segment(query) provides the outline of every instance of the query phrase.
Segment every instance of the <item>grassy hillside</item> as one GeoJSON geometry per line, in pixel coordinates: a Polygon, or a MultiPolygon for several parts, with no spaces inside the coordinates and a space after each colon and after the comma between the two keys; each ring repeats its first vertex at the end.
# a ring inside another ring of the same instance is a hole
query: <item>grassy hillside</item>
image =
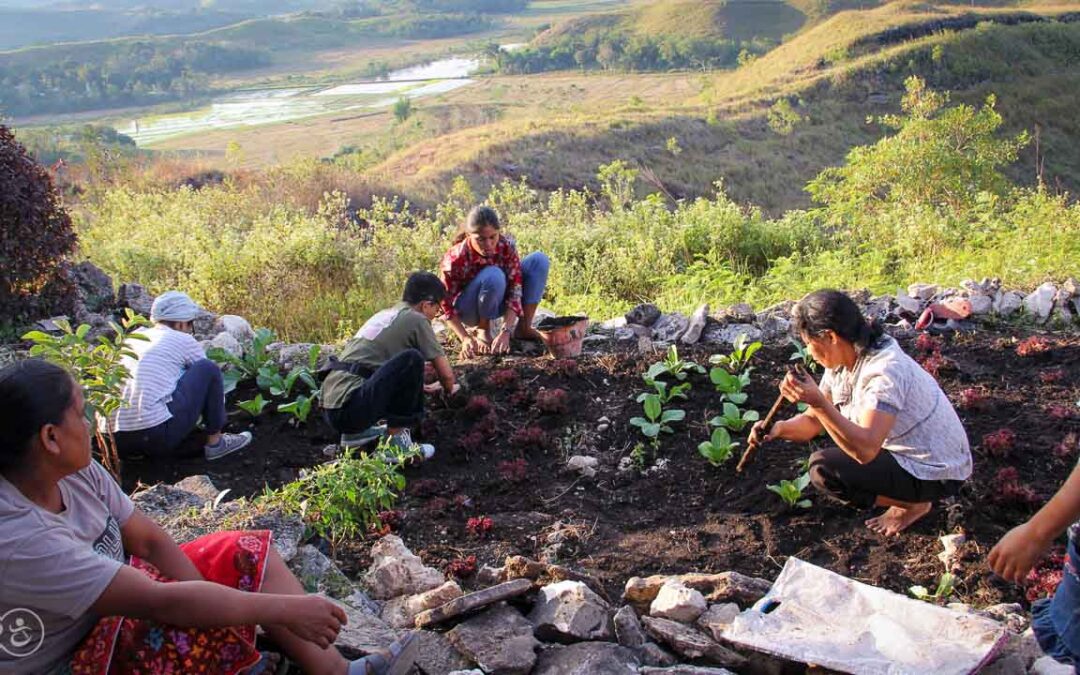
{"type": "MultiPolygon", "coordinates": [[[[809,202],[801,186],[824,167],[839,163],[850,147],[877,139],[884,131],[866,118],[898,110],[903,80],[914,73],[924,76],[932,87],[952,90],[955,101],[978,102],[994,92],[1008,130],[1040,129],[1040,161],[1047,182],[1074,191],[1080,189],[1080,155],[1072,151],[1080,137],[1076,110],[1080,103],[1080,23],[1072,22],[1077,5],[1027,7],[1024,11],[896,3],[871,10],[842,12],[821,22],[749,64],[729,73],[681,78],[685,91],[650,97],[648,86],[622,76],[553,74],[512,80],[518,102],[530,100],[538,89],[575,89],[572,97],[541,114],[511,109],[500,122],[468,128],[404,150],[372,171],[373,177],[404,193],[432,200],[445,193],[455,175],[464,175],[479,193],[501,180],[526,175],[542,188],[595,184],[593,174],[599,165],[620,157],[648,170],[676,198],[708,194],[719,179],[736,201],[751,202],[774,212],[809,202]]],[[[1011,171],[1028,184],[1036,178],[1035,146],[1030,147],[1011,171]]],[[[484,93],[470,88],[447,97],[450,104],[484,100],[484,93]]],[[[487,82],[487,91],[503,85],[487,82]]]]}

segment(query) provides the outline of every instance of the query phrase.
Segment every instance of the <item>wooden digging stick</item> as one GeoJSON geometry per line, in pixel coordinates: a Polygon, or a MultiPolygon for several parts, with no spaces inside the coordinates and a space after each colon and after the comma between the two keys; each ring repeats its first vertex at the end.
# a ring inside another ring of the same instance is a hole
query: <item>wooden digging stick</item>
{"type": "MultiPolygon", "coordinates": [[[[785,401],[785,399],[782,393],[775,401],[764,420],[760,433],[761,437],[767,434],[770,427],[775,416],[785,401]]],[[[739,474],[761,442],[756,440],[759,436],[758,434],[752,434],[751,440],[749,441],[746,449],[742,455],[735,471],[739,474]]]]}
{"type": "MultiPolygon", "coordinates": [[[[766,435],[772,424],[773,419],[785,401],[783,393],[777,398],[764,420],[761,430],[762,435],[766,435]]],[[[754,442],[758,435],[751,435],[751,439],[736,468],[736,473],[741,473],[745,465],[761,442],[754,442]]],[[[808,376],[801,364],[797,364],[789,366],[787,370],[802,380],[808,376]]]]}

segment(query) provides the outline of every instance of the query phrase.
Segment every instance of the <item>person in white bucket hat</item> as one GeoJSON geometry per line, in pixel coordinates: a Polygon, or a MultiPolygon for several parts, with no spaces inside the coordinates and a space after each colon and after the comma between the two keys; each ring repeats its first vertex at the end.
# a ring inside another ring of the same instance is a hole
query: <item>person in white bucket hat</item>
{"type": "Polygon", "coordinates": [[[129,340],[126,344],[139,358],[124,357],[123,364],[131,374],[123,390],[124,405],[108,421],[115,436],[121,458],[136,455],[159,457],[174,457],[185,438],[194,431],[201,417],[206,433],[204,456],[207,460],[216,460],[243,449],[252,441],[252,433],[228,434],[223,432],[226,419],[223,379],[219,367],[206,357],[203,350],[193,336],[193,322],[204,311],[187,294],[172,290],[160,295],[153,301],[150,318],[154,326],[136,331],[147,339],[129,340]]]}

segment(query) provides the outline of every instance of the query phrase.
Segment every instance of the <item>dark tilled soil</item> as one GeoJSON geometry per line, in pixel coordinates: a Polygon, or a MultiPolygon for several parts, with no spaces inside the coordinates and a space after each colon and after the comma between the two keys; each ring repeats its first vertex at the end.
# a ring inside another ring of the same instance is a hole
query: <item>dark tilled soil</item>
{"type": "MultiPolygon", "coordinates": [[[[1000,536],[1027,517],[1056,490],[1076,462],[1076,451],[1059,458],[1053,449],[1069,432],[1080,432],[1080,338],[1052,336],[1053,350],[1036,356],[1018,357],[1015,339],[988,332],[947,338],[939,381],[955,404],[963,390],[977,387],[986,397],[979,409],[960,409],[975,456],[975,475],[952,502],[940,506],[903,536],[889,539],[868,531],[862,522],[872,514],[830,504],[812,493],[813,507],[789,512],[765,485],[796,477],[811,448],[775,442],[765,447],[741,476],[733,471],[737,457],[721,468],[710,467],[696,449],[710,432],[706,422],[720,410],[719,398],[705,376],[693,375],[690,400],[678,404],[688,415],[660,445],[659,458],[668,460],[667,471],[619,473],[615,468],[642,438],[627,421],[642,408],[633,399],[645,388],[640,376],[653,359],[627,353],[584,356],[575,363],[518,357],[466,364],[458,369],[471,394],[489,398],[495,424],[478,419],[463,397],[448,403],[437,400],[418,435],[439,448],[433,460],[407,470],[409,486],[398,507],[405,514],[398,533],[430,564],[445,568],[451,561],[473,555],[480,564],[500,565],[506,555],[521,554],[577,567],[598,577],[615,597],[628,577],[659,573],[738,571],[772,579],[791,555],[863,581],[904,593],[910,584],[934,585],[941,571],[939,536],[963,530],[968,537],[959,571],[957,599],[980,606],[1023,599],[1023,590],[994,578],[985,566],[985,556],[1000,536]],[[1003,502],[996,474],[1007,465],[1017,468],[1021,482],[1037,493],[1037,503],[1003,502]],[[1007,426],[1016,433],[1015,445],[1006,457],[989,456],[981,447],[983,436],[1007,426]],[[566,413],[542,413],[534,393],[559,387],[567,391],[566,413]],[[593,455],[601,461],[597,478],[585,478],[565,468],[568,456],[593,455]],[[543,448],[512,441],[515,433],[528,426],[540,426],[543,448]],[[486,536],[469,532],[468,518],[490,516],[493,526],[486,536]],[[519,380],[497,386],[488,379],[497,369],[513,369],[519,380]],[[528,463],[523,476],[516,476],[500,463],[523,459],[528,463]],[[1056,405],[1071,418],[1057,419],[1046,411],[1056,405]],[[472,434],[478,425],[494,429],[487,436],[472,434]],[[1048,383],[1040,376],[1061,372],[1061,378],[1048,383]],[[606,431],[597,430],[603,416],[612,423],[606,431]]],[[[265,415],[255,423],[256,442],[250,452],[209,465],[200,459],[177,463],[125,462],[125,486],[205,472],[235,495],[257,493],[294,475],[297,468],[323,460],[322,447],[333,438],[318,419],[296,430],[280,417],[265,415]]],[[[772,403],[791,349],[767,348],[758,353],[747,406],[764,413],[772,403]]],[[[368,540],[343,544],[335,554],[347,571],[358,574],[367,564],[368,540]]],[[[710,352],[694,349],[683,356],[705,363],[710,352]]],[[[916,353],[915,341],[901,340],[908,353],[916,353]]]]}

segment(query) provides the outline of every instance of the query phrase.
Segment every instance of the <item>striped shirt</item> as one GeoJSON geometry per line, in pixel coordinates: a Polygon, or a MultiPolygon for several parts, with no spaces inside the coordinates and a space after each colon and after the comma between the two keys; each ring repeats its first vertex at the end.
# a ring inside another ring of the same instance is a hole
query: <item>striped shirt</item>
{"type": "Polygon", "coordinates": [[[148,340],[129,340],[125,345],[139,356],[137,360],[124,356],[122,363],[132,375],[124,386],[122,397],[126,404],[111,417],[110,424],[112,432],[127,431],[137,431],[155,427],[173,417],[168,404],[185,369],[193,363],[206,358],[205,353],[193,336],[162,325],[156,325],[150,328],[138,329],[148,340]]]}
{"type": "Polygon", "coordinates": [[[826,369],[819,386],[839,408],[842,416],[859,425],[864,411],[877,410],[895,416],[895,422],[883,444],[883,449],[891,452],[899,465],[913,476],[922,480],[965,480],[972,474],[972,457],[966,432],[955,410],[935,379],[905,352],[893,338],[886,336],[860,356],[852,369],[826,369]]]}

